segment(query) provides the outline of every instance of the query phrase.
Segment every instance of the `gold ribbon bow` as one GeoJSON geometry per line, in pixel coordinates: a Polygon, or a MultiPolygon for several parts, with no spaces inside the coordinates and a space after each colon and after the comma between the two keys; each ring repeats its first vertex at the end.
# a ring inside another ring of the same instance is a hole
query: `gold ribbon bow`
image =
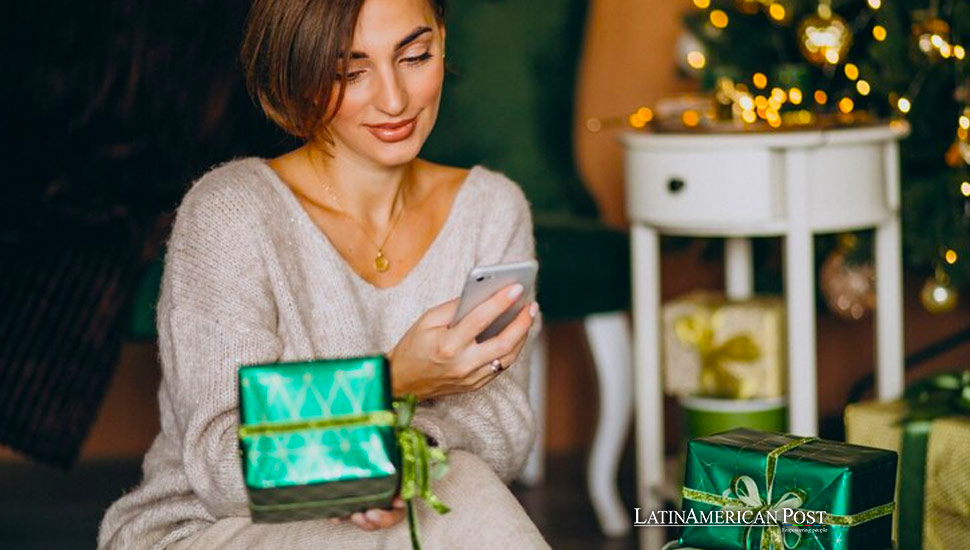
{"type": "Polygon", "coordinates": [[[721,315],[706,308],[701,308],[692,314],[678,318],[674,323],[675,332],[682,345],[697,348],[701,359],[700,393],[705,396],[744,399],[754,397],[756,393],[756,380],[749,378],[740,378],[732,374],[724,365],[725,361],[753,362],[761,356],[761,350],[751,335],[747,334],[736,335],[719,344],[715,344],[715,334],[723,323],[721,315]]]}
{"type": "Polygon", "coordinates": [[[407,514],[413,550],[420,550],[421,546],[418,536],[417,516],[414,504],[414,498],[420,498],[440,514],[448,513],[450,509],[431,491],[431,480],[440,478],[447,471],[447,454],[437,447],[430,447],[424,434],[409,425],[416,407],[417,399],[413,394],[408,394],[403,398],[393,402],[397,420],[395,428],[402,456],[402,472],[400,496],[407,502],[407,514]]]}

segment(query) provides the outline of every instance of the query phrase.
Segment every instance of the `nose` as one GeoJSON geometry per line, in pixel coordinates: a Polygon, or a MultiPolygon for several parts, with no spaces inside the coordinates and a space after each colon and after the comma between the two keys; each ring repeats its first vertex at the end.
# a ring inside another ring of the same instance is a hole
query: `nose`
{"type": "Polygon", "coordinates": [[[375,100],[375,106],[380,110],[390,116],[397,116],[404,112],[408,103],[408,94],[402,77],[393,67],[386,67],[380,70],[379,87],[375,100]]]}

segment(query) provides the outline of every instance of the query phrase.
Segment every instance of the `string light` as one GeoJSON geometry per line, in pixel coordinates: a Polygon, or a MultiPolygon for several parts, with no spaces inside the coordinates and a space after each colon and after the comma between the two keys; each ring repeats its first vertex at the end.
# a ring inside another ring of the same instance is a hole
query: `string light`
{"type": "Polygon", "coordinates": [[[754,100],[754,103],[757,109],[764,109],[768,106],[768,101],[766,97],[762,95],[757,95],[754,100]]]}
{"type": "Polygon", "coordinates": [[[635,114],[630,115],[628,120],[630,125],[635,128],[639,129],[645,127],[647,122],[635,114]]]}
{"type": "Polygon", "coordinates": [[[636,115],[641,119],[646,122],[650,122],[653,118],[653,114],[652,110],[647,107],[641,107],[636,111],[636,115]]]}
{"type": "Polygon", "coordinates": [[[959,117],[959,124],[960,128],[966,130],[970,129],[970,117],[969,117],[965,114],[964,114],[959,117]]]}
{"type": "Polygon", "coordinates": [[[878,10],[881,6],[881,0],[868,0],[868,5],[874,10],[878,10]]]}
{"type": "Polygon", "coordinates": [[[710,0],[694,0],[694,4],[697,8],[702,9],[707,9],[710,5],[710,0]]]}
{"type": "Polygon", "coordinates": [[[727,27],[729,22],[728,15],[722,10],[712,10],[709,17],[712,25],[717,28],[722,29],[727,27]]]}
{"type": "Polygon", "coordinates": [[[851,112],[854,108],[854,103],[852,99],[848,97],[844,97],[838,102],[838,107],[840,111],[847,114],[851,112]]]}
{"type": "Polygon", "coordinates": [[[752,77],[752,81],[755,87],[762,89],[767,86],[767,77],[763,73],[757,72],[752,77]]]}
{"type": "Polygon", "coordinates": [[[970,182],[966,181],[963,181],[960,187],[961,193],[962,193],[964,197],[970,198],[970,182]]]}
{"type": "Polygon", "coordinates": [[[756,113],[752,110],[746,110],[742,112],[742,117],[743,121],[749,124],[756,122],[757,117],[756,113]]]}
{"type": "Polygon", "coordinates": [[[953,48],[953,55],[959,60],[963,60],[965,56],[965,49],[959,45],[954,45],[953,48]]]}
{"type": "Polygon", "coordinates": [[[871,92],[871,88],[868,82],[864,80],[859,80],[856,84],[857,90],[861,96],[866,96],[871,92]]]}
{"type": "Polygon", "coordinates": [[[780,103],[784,103],[787,99],[787,95],[785,91],[778,87],[774,87],[771,92],[771,98],[775,100],[775,102],[780,103]]]}
{"type": "Polygon", "coordinates": [[[879,25],[875,25],[872,31],[873,36],[875,40],[880,42],[885,40],[887,36],[887,31],[884,26],[879,25]]]}
{"type": "Polygon", "coordinates": [[[788,95],[789,100],[792,104],[797,105],[801,104],[803,97],[801,90],[793,87],[789,90],[788,95]]]}
{"type": "Polygon", "coordinates": [[[827,95],[824,91],[820,90],[816,90],[813,95],[814,99],[817,104],[822,105],[826,104],[828,99],[827,95]]]}
{"type": "Polygon", "coordinates": [[[690,67],[699,70],[703,68],[706,64],[706,59],[703,53],[699,51],[692,51],[687,54],[687,61],[690,67]]]}
{"type": "Polygon", "coordinates": [[[952,249],[948,249],[945,253],[944,257],[946,262],[951,265],[956,263],[958,257],[956,252],[952,249]]]}
{"type": "Polygon", "coordinates": [[[769,7],[769,15],[777,21],[783,21],[786,16],[786,11],[783,5],[779,3],[772,3],[769,7]]]}
{"type": "Polygon", "coordinates": [[[911,102],[906,97],[900,97],[897,102],[897,108],[903,113],[908,113],[911,109],[911,102]]]}
{"type": "Polygon", "coordinates": [[[847,78],[851,80],[855,80],[859,77],[859,73],[858,68],[855,64],[851,63],[847,63],[844,67],[844,72],[847,78]]]}
{"type": "Polygon", "coordinates": [[[833,65],[838,64],[840,58],[839,54],[836,50],[832,49],[827,49],[824,54],[826,61],[833,65]]]}
{"type": "Polygon", "coordinates": [[[746,95],[741,97],[738,101],[739,106],[746,111],[753,111],[755,107],[753,99],[749,96],[746,95]]]}

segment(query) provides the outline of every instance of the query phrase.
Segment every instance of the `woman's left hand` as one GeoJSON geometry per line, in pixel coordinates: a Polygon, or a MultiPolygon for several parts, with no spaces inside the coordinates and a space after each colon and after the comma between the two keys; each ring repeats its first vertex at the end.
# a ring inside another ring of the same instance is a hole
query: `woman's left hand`
{"type": "Polygon", "coordinates": [[[405,515],[405,503],[401,497],[397,496],[392,503],[392,510],[380,509],[371,509],[364,512],[357,512],[346,518],[331,518],[329,522],[336,524],[349,519],[359,528],[366,531],[371,531],[389,528],[395,525],[404,519],[405,515]]]}

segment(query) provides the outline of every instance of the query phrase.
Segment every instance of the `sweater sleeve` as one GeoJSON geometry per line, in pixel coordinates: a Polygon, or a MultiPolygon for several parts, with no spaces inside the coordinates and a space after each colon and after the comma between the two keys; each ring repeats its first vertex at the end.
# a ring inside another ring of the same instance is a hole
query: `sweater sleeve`
{"type": "Polygon", "coordinates": [[[248,515],[247,496],[243,482],[237,440],[238,414],[237,370],[240,365],[279,360],[283,346],[277,334],[275,304],[261,258],[258,224],[254,224],[254,198],[245,196],[244,182],[202,179],[187,195],[180,207],[169,243],[158,311],[159,346],[162,371],[161,401],[163,421],[162,427],[180,447],[185,478],[208,512],[215,518],[248,515]]]}
{"type": "MultiPolygon", "coordinates": [[[[463,449],[474,453],[489,465],[502,480],[508,483],[520,474],[533,444],[536,432],[534,415],[529,398],[531,352],[542,323],[541,313],[536,318],[516,362],[488,384],[476,391],[440,397],[419,406],[412,423],[436,440],[439,447],[446,449],[463,449]]],[[[497,195],[493,208],[482,211],[484,218],[480,226],[483,237],[480,241],[476,261],[480,266],[535,258],[533,229],[529,205],[519,186],[501,176],[494,191],[497,195]]]]}

